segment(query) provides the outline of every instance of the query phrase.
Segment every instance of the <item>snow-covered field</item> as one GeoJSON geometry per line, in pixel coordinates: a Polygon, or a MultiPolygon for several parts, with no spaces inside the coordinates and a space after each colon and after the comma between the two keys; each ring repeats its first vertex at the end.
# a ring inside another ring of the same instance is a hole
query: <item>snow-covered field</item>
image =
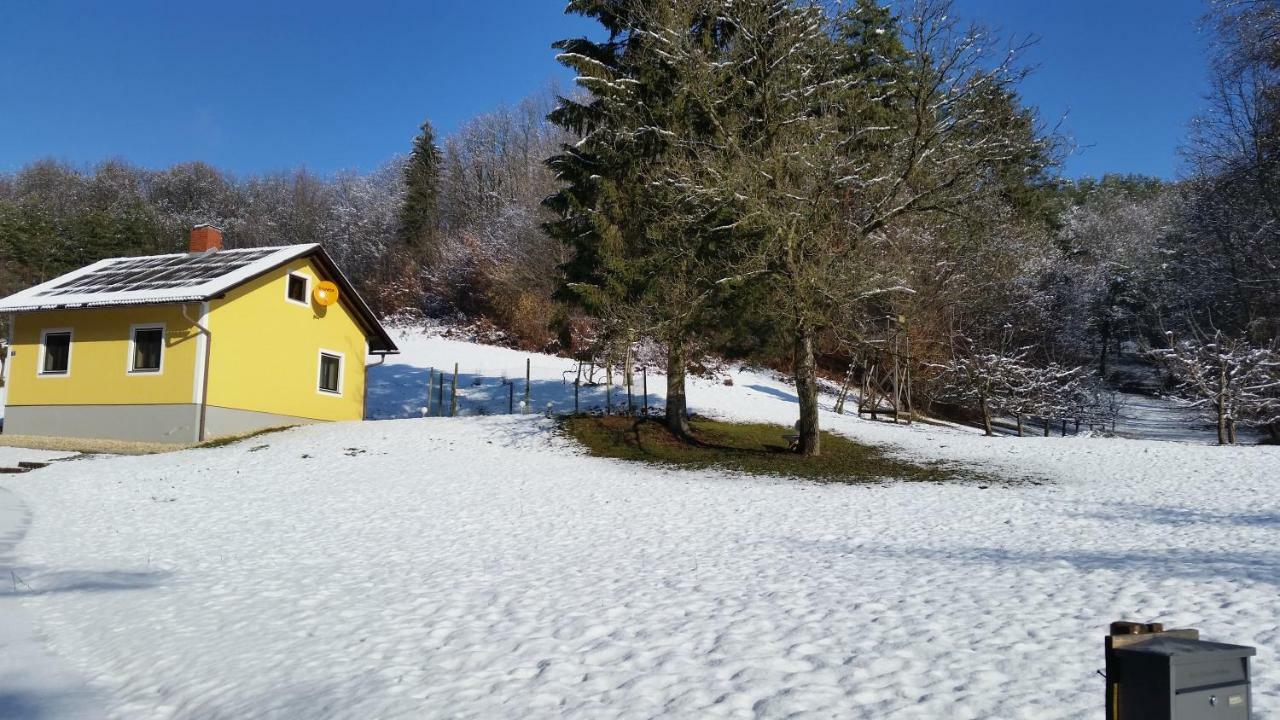
{"type": "MultiPolygon", "coordinates": [[[[906,456],[967,463],[1008,478],[1010,483],[840,485],[669,470],[584,456],[541,416],[478,416],[506,409],[502,374],[522,379],[526,354],[438,339],[408,337],[404,356],[375,370],[370,409],[383,417],[421,414],[429,366],[460,364],[463,417],[323,425],[266,435],[234,445],[156,456],[82,459],[0,481],[0,659],[0,717],[241,718],[747,717],[1070,718],[1099,715],[1102,707],[1101,644],[1108,622],[1123,618],[1199,627],[1207,638],[1257,645],[1255,703],[1260,718],[1279,710],[1280,511],[1273,500],[1280,449],[1092,438],[984,438],[970,430],[876,423],[826,414],[826,426],[861,440],[889,445],[906,456]]],[[[759,373],[733,372],[734,385],[697,380],[689,393],[696,410],[728,417],[793,422],[795,397],[785,383],[759,373]]],[[[533,356],[534,408],[572,406],[564,359],[533,356]]],[[[650,376],[650,395],[660,396],[660,378],[650,376]]]]}
{"type": "MultiPolygon", "coordinates": [[[[1122,394],[1123,404],[1119,409],[1115,433],[1121,436],[1187,442],[1217,443],[1216,428],[1200,409],[1190,408],[1171,399],[1133,394],[1122,394]]],[[[1250,428],[1240,428],[1238,432],[1240,443],[1253,444],[1263,439],[1266,433],[1250,428]]]]}

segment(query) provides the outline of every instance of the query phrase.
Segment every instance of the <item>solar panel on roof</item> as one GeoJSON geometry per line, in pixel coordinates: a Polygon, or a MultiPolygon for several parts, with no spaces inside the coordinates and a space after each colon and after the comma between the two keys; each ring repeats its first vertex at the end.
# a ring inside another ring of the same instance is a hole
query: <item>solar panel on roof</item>
{"type": "Polygon", "coordinates": [[[36,295],[47,296],[125,292],[138,290],[175,289],[200,285],[238,270],[273,253],[276,249],[256,249],[243,251],[123,259],[103,266],[90,273],[76,277],[42,290],[36,295]]]}

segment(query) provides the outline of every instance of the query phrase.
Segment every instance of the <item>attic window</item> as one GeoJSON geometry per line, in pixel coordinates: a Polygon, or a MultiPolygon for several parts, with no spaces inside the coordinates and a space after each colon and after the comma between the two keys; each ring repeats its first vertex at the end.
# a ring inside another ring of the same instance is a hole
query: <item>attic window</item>
{"type": "Polygon", "coordinates": [[[287,276],[287,299],[293,302],[302,304],[306,304],[307,293],[309,282],[307,276],[299,274],[292,273],[287,276]]]}

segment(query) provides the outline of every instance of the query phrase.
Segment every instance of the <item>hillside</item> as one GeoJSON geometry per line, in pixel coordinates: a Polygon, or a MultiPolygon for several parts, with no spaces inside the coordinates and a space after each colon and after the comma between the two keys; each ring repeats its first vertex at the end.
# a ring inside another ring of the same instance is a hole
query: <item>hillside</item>
{"type": "MultiPolygon", "coordinates": [[[[1273,651],[1280,639],[1274,611],[1280,519],[1271,511],[1279,449],[1095,438],[985,438],[970,429],[877,423],[823,413],[827,428],[911,458],[959,463],[997,474],[1002,482],[840,484],[681,471],[587,456],[541,415],[479,416],[506,408],[501,375],[522,376],[526,354],[451,340],[403,336],[404,356],[378,369],[370,406],[377,416],[420,415],[421,399],[401,392],[424,385],[429,365],[460,363],[463,416],[324,425],[267,434],[228,446],[152,456],[80,458],[23,475],[1,476],[0,563],[13,581],[0,588],[1,642],[0,714],[102,717],[865,717],[1078,717],[1096,714],[1102,703],[1101,638],[1109,621],[1125,618],[1199,627],[1207,638],[1257,645],[1255,704],[1261,716],[1280,706],[1280,678],[1273,651]]],[[[789,386],[764,374],[734,370],[733,384],[699,379],[689,390],[695,410],[723,417],[791,423],[796,409],[789,386]]],[[[533,407],[563,409],[573,396],[560,377],[571,361],[533,356],[533,407]]],[[[4,450],[3,466],[29,451],[4,450]]]]}

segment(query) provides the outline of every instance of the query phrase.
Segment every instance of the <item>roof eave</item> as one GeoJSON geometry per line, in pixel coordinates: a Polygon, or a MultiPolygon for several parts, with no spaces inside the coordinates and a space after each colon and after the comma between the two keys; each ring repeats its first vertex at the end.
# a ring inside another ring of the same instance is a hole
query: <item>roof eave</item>
{"type": "Polygon", "coordinates": [[[179,296],[171,298],[164,298],[141,300],[106,301],[68,304],[54,304],[11,306],[0,306],[0,313],[47,312],[65,310],[74,310],[95,308],[177,304],[208,301],[209,296],[192,295],[194,296],[179,296]]]}

